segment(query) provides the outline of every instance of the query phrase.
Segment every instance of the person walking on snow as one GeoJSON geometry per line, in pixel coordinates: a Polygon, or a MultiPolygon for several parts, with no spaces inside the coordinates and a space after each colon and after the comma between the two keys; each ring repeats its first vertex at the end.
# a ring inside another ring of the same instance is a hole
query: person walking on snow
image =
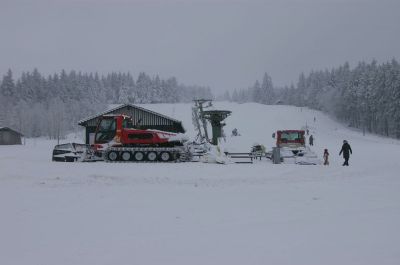
{"type": "Polygon", "coordinates": [[[348,162],[350,155],[351,153],[352,155],[352,151],[351,147],[345,139],[343,142],[343,144],[341,150],[339,154],[339,157],[343,152],[343,157],[345,161],[344,160],[343,166],[349,166],[348,162]]]}
{"type": "Polygon", "coordinates": [[[329,160],[328,162],[329,154],[328,149],[324,149],[323,160],[324,158],[324,165],[329,165],[329,160]]]}
{"type": "Polygon", "coordinates": [[[313,146],[313,142],[314,140],[313,135],[310,135],[309,140],[309,145],[312,146],[313,146]]]}
{"type": "Polygon", "coordinates": [[[238,136],[238,132],[237,128],[234,128],[232,131],[232,136],[238,136]]]}

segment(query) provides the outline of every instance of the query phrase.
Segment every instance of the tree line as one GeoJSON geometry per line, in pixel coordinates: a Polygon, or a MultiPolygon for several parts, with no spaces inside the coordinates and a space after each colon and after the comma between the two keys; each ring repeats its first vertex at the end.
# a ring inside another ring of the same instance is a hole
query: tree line
{"type": "Polygon", "coordinates": [[[235,88],[231,94],[228,90],[223,94],[218,96],[216,100],[222,100],[235,102],[240,103],[252,102],[271,105],[275,103],[276,97],[275,93],[276,93],[272,82],[272,78],[265,72],[261,85],[257,79],[254,84],[254,85],[247,88],[236,89],[235,88]]]}
{"type": "Polygon", "coordinates": [[[135,79],[130,73],[110,73],[106,75],[100,75],[96,73],[85,73],[73,71],[67,72],[63,70],[59,73],[46,76],[43,75],[35,68],[32,72],[23,72],[18,78],[14,79],[11,69],[3,76],[0,86],[0,126],[8,126],[21,132],[26,136],[31,137],[46,136],[53,139],[77,128],[77,122],[81,119],[105,110],[109,104],[130,103],[136,104],[147,103],[166,103],[189,102],[194,98],[214,98],[209,87],[180,85],[175,77],[163,79],[158,76],[153,77],[143,72],[135,79]]]}
{"type": "Polygon", "coordinates": [[[296,85],[292,85],[281,88],[274,88],[269,76],[265,73],[262,85],[257,80],[254,85],[246,89],[238,89],[231,93],[227,92],[218,98],[241,103],[246,102],[256,102],[266,104],[273,104],[278,103],[320,110],[329,114],[349,126],[367,132],[393,137],[400,138],[400,64],[393,58],[390,62],[379,64],[374,59],[371,63],[360,62],[353,68],[347,63],[330,70],[313,71],[307,75],[301,73],[296,85]]]}
{"type": "Polygon", "coordinates": [[[389,62],[378,64],[375,60],[370,63],[361,62],[355,67],[351,69],[348,63],[328,71],[313,71],[307,76],[301,73],[296,87],[285,87],[282,92],[282,99],[289,104],[299,106],[305,106],[326,112],[332,115],[339,120],[346,123],[348,126],[360,129],[367,132],[400,138],[400,64],[394,59],[389,62]]]}

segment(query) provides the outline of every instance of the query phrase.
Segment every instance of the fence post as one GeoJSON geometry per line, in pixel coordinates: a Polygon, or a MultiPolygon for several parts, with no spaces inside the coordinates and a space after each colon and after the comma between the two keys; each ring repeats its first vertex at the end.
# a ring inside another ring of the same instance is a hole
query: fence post
{"type": "Polygon", "coordinates": [[[278,147],[273,147],[273,155],[272,153],[273,159],[273,163],[275,164],[279,164],[281,163],[280,148],[278,147]]]}

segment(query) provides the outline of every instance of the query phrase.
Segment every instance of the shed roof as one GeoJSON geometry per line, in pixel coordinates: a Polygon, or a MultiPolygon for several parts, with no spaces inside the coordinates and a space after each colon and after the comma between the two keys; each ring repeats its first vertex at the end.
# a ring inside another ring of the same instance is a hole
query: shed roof
{"type": "Polygon", "coordinates": [[[177,123],[181,123],[181,121],[177,120],[167,116],[150,110],[131,104],[122,104],[118,106],[100,113],[86,118],[79,121],[78,124],[78,125],[85,126],[86,123],[91,120],[99,117],[113,112],[117,110],[121,109],[125,107],[131,107],[148,113],[159,116],[177,123]]]}
{"type": "Polygon", "coordinates": [[[8,127],[0,127],[0,131],[11,131],[15,133],[21,135],[19,136],[23,136],[23,134],[15,130],[8,127]]]}

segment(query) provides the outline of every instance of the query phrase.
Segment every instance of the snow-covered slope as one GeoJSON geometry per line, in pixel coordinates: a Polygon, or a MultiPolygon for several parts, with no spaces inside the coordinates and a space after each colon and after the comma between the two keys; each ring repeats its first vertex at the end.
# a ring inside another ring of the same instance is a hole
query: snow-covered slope
{"type": "MultiPolygon", "coordinates": [[[[194,163],[154,164],[60,163],[51,163],[51,150],[56,142],[39,139],[28,139],[26,146],[0,146],[0,264],[246,264],[400,264],[400,183],[399,172],[400,142],[395,140],[371,135],[364,135],[335,122],[320,112],[292,107],[249,104],[216,103],[216,109],[225,109],[233,112],[225,128],[227,135],[226,148],[237,151],[247,151],[255,141],[272,148],[274,141],[270,135],[278,129],[298,129],[308,125],[315,138],[314,151],[321,155],[324,148],[330,149],[330,167],[318,166],[277,165],[267,163],[218,165],[194,163]],[[354,150],[348,167],[341,167],[342,160],[338,154],[343,139],[348,140],[354,150]],[[241,137],[229,137],[232,128],[238,128],[241,137]]],[[[145,107],[183,121],[189,136],[194,137],[190,104],[159,104],[145,107]]]]}

